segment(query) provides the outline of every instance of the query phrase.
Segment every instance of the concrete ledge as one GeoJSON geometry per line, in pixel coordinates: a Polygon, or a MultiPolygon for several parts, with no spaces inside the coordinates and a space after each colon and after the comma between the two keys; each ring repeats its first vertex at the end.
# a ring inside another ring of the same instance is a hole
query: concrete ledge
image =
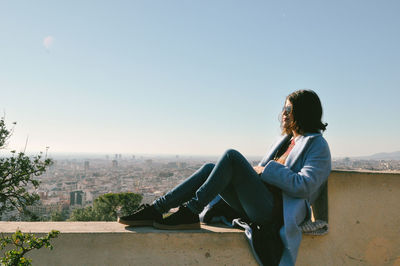
{"type": "Polygon", "coordinates": [[[0,231],[4,233],[13,233],[17,228],[23,232],[46,233],[53,229],[58,230],[62,233],[150,233],[148,232],[158,233],[222,233],[238,234],[243,232],[242,230],[230,228],[222,225],[218,226],[211,226],[203,224],[201,230],[184,230],[186,231],[178,230],[158,230],[151,227],[131,227],[115,222],[0,222],[0,231]]]}
{"type": "Polygon", "coordinates": [[[18,229],[24,232],[41,233],[46,233],[53,229],[61,231],[58,238],[53,240],[54,246],[53,251],[43,249],[29,253],[29,257],[33,259],[34,265],[194,265],[257,265],[249,247],[243,231],[227,228],[202,225],[202,230],[172,231],[157,230],[147,227],[126,227],[115,222],[39,222],[35,223],[25,222],[0,222],[0,230],[5,233],[11,233],[18,229]]]}

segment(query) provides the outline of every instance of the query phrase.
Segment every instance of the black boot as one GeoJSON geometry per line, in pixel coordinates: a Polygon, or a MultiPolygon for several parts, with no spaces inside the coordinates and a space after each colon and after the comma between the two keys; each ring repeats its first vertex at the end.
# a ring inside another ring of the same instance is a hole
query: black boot
{"type": "Polygon", "coordinates": [[[126,225],[133,226],[152,226],[154,221],[157,220],[162,219],[162,215],[155,209],[153,205],[143,204],[132,214],[127,216],[119,217],[118,218],[118,222],[126,225]]]}
{"type": "Polygon", "coordinates": [[[200,229],[201,227],[200,226],[199,215],[192,212],[190,209],[185,206],[181,206],[178,211],[172,214],[164,219],[162,219],[154,221],[153,226],[158,229],[171,230],[191,230],[200,229]]]}

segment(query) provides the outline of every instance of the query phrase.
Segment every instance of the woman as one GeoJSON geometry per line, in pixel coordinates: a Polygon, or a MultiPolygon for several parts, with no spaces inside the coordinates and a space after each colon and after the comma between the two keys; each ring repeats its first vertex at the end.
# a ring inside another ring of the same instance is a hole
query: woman
{"type": "Polygon", "coordinates": [[[252,167],[240,153],[234,150],[227,150],[216,164],[205,164],[190,177],[165,195],[154,201],[152,205],[146,205],[131,215],[119,218],[120,223],[133,226],[143,226],[152,225],[159,229],[200,229],[199,214],[208,203],[218,195],[227,203],[247,220],[257,227],[262,237],[254,235],[254,247],[258,256],[258,260],[267,265],[294,265],[302,236],[298,225],[310,215],[310,206],[317,197],[322,186],[329,176],[331,169],[331,158],[328,145],[320,132],[325,130],[327,125],[321,122],[322,112],[321,103],[316,93],[310,90],[299,90],[288,95],[281,115],[282,138],[272,148],[261,161],[258,166],[252,167]],[[163,219],[162,214],[177,206],[181,206],[177,212],[163,219]]]}

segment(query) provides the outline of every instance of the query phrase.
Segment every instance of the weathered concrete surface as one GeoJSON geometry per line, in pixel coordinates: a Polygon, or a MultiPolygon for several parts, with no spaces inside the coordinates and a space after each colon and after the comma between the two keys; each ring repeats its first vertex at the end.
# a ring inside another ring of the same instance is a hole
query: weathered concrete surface
{"type": "MultiPolygon", "coordinates": [[[[238,230],[206,226],[202,230],[190,231],[163,231],[150,228],[129,228],[114,222],[83,222],[19,223],[0,222],[0,232],[13,232],[17,229],[39,233],[47,232],[53,229],[61,231],[60,237],[53,241],[55,247],[53,251],[43,249],[32,253],[33,265],[256,265],[243,232],[238,230]]],[[[304,235],[296,265],[393,265],[400,266],[400,174],[355,172],[345,172],[333,171],[328,181],[329,219],[330,231],[328,235],[314,237],[304,235]]]]}
{"type": "Polygon", "coordinates": [[[115,222],[0,222],[0,231],[6,233],[13,233],[18,227],[21,231],[25,232],[46,233],[53,229],[58,230],[62,233],[138,233],[159,232],[157,233],[173,232],[177,233],[186,232],[209,233],[234,233],[238,234],[244,231],[223,226],[211,226],[203,224],[201,230],[172,231],[158,230],[151,227],[131,227],[115,222]]]}
{"type": "Polygon", "coordinates": [[[301,246],[297,263],[299,265],[400,265],[400,174],[359,172],[348,172],[334,171],[329,178],[328,187],[329,235],[316,237],[304,236],[301,246]]]}
{"type": "Polygon", "coordinates": [[[29,257],[33,259],[34,265],[257,265],[250,250],[243,231],[233,229],[209,226],[203,225],[201,230],[180,231],[169,231],[157,230],[148,227],[136,228],[126,227],[115,222],[40,222],[36,223],[20,222],[0,222],[0,231],[12,233],[18,228],[22,231],[40,233],[48,232],[53,229],[61,231],[58,238],[53,240],[54,246],[53,251],[43,249],[29,253],[29,257]]]}

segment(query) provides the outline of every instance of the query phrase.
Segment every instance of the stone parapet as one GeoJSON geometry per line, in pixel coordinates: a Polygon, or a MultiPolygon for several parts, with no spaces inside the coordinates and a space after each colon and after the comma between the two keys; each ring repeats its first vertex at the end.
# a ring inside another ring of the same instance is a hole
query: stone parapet
{"type": "Polygon", "coordinates": [[[17,228],[25,232],[46,233],[53,229],[61,231],[58,238],[53,240],[54,247],[53,251],[43,249],[29,253],[29,257],[33,259],[34,265],[170,265],[257,265],[252,255],[243,231],[228,228],[203,225],[201,230],[176,231],[166,231],[158,230],[148,227],[132,228],[113,222],[0,222],[0,231],[8,233],[14,232],[17,228]]]}

